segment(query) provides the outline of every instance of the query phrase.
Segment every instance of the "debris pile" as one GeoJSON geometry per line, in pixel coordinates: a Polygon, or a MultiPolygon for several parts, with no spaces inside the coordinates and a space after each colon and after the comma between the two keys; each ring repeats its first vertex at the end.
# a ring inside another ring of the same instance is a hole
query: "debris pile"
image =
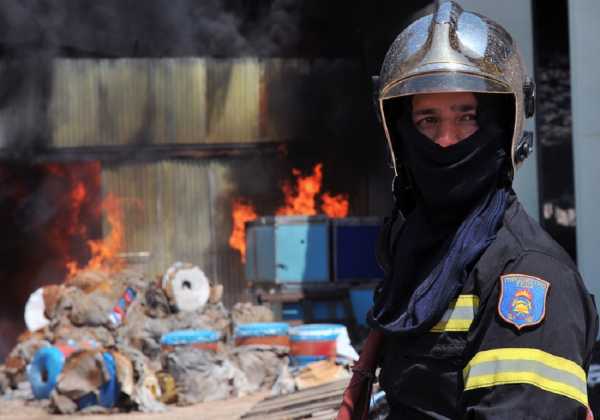
{"type": "Polygon", "coordinates": [[[221,301],[223,290],[221,285],[211,283],[202,270],[190,264],[175,263],[160,280],[153,281],[137,271],[126,269],[110,274],[97,270],[81,271],[62,285],[47,286],[34,292],[26,307],[26,318],[29,331],[23,334],[0,370],[0,393],[6,399],[35,399],[50,411],[59,413],[131,411],[158,412],[166,410],[166,404],[186,405],[212,400],[243,396],[268,389],[272,395],[285,394],[303,388],[343,377],[348,371],[334,363],[336,352],[321,356],[309,356],[310,360],[331,359],[311,368],[290,366],[290,350],[293,345],[293,336],[286,323],[273,322],[273,313],[268,307],[239,302],[229,312],[221,301]]]}

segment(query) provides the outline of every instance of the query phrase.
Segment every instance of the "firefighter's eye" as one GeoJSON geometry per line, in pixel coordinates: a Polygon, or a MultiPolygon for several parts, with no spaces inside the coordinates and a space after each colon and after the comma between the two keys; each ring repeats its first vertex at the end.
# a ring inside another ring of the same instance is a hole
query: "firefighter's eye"
{"type": "Polygon", "coordinates": [[[466,114],[463,114],[459,119],[460,122],[467,122],[476,121],[477,115],[474,113],[470,113],[466,114]]]}
{"type": "Polygon", "coordinates": [[[415,123],[417,127],[422,128],[433,126],[439,122],[438,118],[434,116],[429,116],[422,118],[418,119],[415,123]]]}

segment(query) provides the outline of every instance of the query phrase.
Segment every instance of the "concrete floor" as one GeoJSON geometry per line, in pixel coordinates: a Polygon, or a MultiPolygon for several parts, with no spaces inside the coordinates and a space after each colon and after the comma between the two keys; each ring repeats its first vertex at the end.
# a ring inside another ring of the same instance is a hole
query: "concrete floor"
{"type": "Polygon", "coordinates": [[[88,415],[77,414],[69,415],[50,415],[42,408],[33,406],[21,401],[0,401],[0,419],[41,420],[69,420],[73,419],[94,420],[237,420],[242,415],[247,412],[257,403],[265,397],[268,393],[262,393],[240,398],[208,402],[185,407],[168,406],[168,411],[164,413],[139,413],[135,412],[127,413],[88,415]]]}

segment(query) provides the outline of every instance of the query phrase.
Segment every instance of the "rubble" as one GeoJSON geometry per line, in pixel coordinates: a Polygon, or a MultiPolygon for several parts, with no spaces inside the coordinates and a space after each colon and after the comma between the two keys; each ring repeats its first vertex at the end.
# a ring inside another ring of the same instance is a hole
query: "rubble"
{"type": "Polygon", "coordinates": [[[25,336],[20,338],[19,342],[15,348],[11,351],[5,361],[3,372],[7,379],[9,384],[12,388],[16,388],[20,382],[26,381],[25,372],[26,366],[31,362],[37,351],[43,347],[50,346],[50,342],[40,338],[39,335],[33,334],[28,334],[25,336]]]}
{"type": "Polygon", "coordinates": [[[335,363],[330,360],[324,360],[311,363],[303,367],[295,378],[296,387],[300,390],[321,385],[343,379],[350,378],[350,373],[342,366],[335,363]]]}
{"type": "Polygon", "coordinates": [[[90,394],[96,394],[103,384],[108,383],[112,378],[109,370],[106,365],[103,352],[98,350],[84,350],[75,353],[68,358],[56,384],[55,388],[51,395],[52,402],[54,406],[59,413],[70,413],[72,409],[72,404],[67,403],[63,398],[69,398],[77,407],[77,401],[90,394]]]}
{"type": "Polygon", "coordinates": [[[236,303],[233,308],[231,316],[235,325],[241,324],[265,322],[274,322],[274,315],[271,309],[265,306],[259,305],[254,305],[251,303],[246,302],[244,303],[236,303]]]}
{"type": "Polygon", "coordinates": [[[178,396],[177,405],[187,405],[200,402],[242,396],[252,392],[253,388],[249,385],[245,375],[223,355],[192,348],[176,348],[166,356],[166,371],[172,375],[177,385],[178,396]]]}
{"type": "Polygon", "coordinates": [[[231,361],[245,374],[249,388],[247,392],[255,392],[261,389],[271,389],[277,381],[279,377],[282,373],[283,367],[289,365],[288,352],[280,347],[268,346],[253,346],[251,347],[239,347],[233,350],[230,357],[231,361]]]}
{"type": "MultiPolygon", "coordinates": [[[[142,273],[130,270],[109,274],[96,270],[81,271],[63,285],[45,287],[35,292],[37,301],[43,302],[43,310],[38,304],[36,316],[43,315],[48,322],[41,328],[23,335],[0,369],[0,391],[7,398],[33,398],[32,389],[34,382],[47,388],[46,395],[37,391],[36,398],[50,397],[38,403],[57,413],[105,413],[114,410],[136,410],[144,412],[161,412],[167,410],[167,404],[187,405],[201,402],[243,396],[268,389],[273,395],[289,393],[308,384],[309,379],[295,380],[293,375],[298,369],[290,370],[289,343],[286,329],[275,336],[239,339],[234,334],[234,328],[244,324],[244,330],[252,330],[254,322],[258,329],[272,330],[274,315],[268,307],[244,303],[237,303],[230,313],[222,303],[223,287],[209,281],[198,267],[178,262],[159,282],[147,278],[142,273]],[[29,382],[25,382],[27,368],[42,347],[55,355],[53,367],[35,365],[29,382]],[[184,335],[191,331],[190,340],[168,344],[163,338],[179,331],[184,335]],[[193,339],[201,330],[215,338],[209,345],[193,339]]],[[[339,373],[339,369],[330,366],[327,371],[339,373]]]]}

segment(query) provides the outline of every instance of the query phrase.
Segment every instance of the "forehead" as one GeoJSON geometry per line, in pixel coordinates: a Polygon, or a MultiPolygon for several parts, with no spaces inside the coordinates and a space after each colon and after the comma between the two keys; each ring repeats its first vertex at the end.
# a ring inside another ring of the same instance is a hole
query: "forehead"
{"type": "Polygon", "coordinates": [[[429,110],[439,110],[456,108],[461,109],[477,106],[477,100],[475,96],[472,92],[446,92],[444,93],[440,93],[418,94],[413,96],[412,103],[413,112],[426,109],[429,110]]]}

